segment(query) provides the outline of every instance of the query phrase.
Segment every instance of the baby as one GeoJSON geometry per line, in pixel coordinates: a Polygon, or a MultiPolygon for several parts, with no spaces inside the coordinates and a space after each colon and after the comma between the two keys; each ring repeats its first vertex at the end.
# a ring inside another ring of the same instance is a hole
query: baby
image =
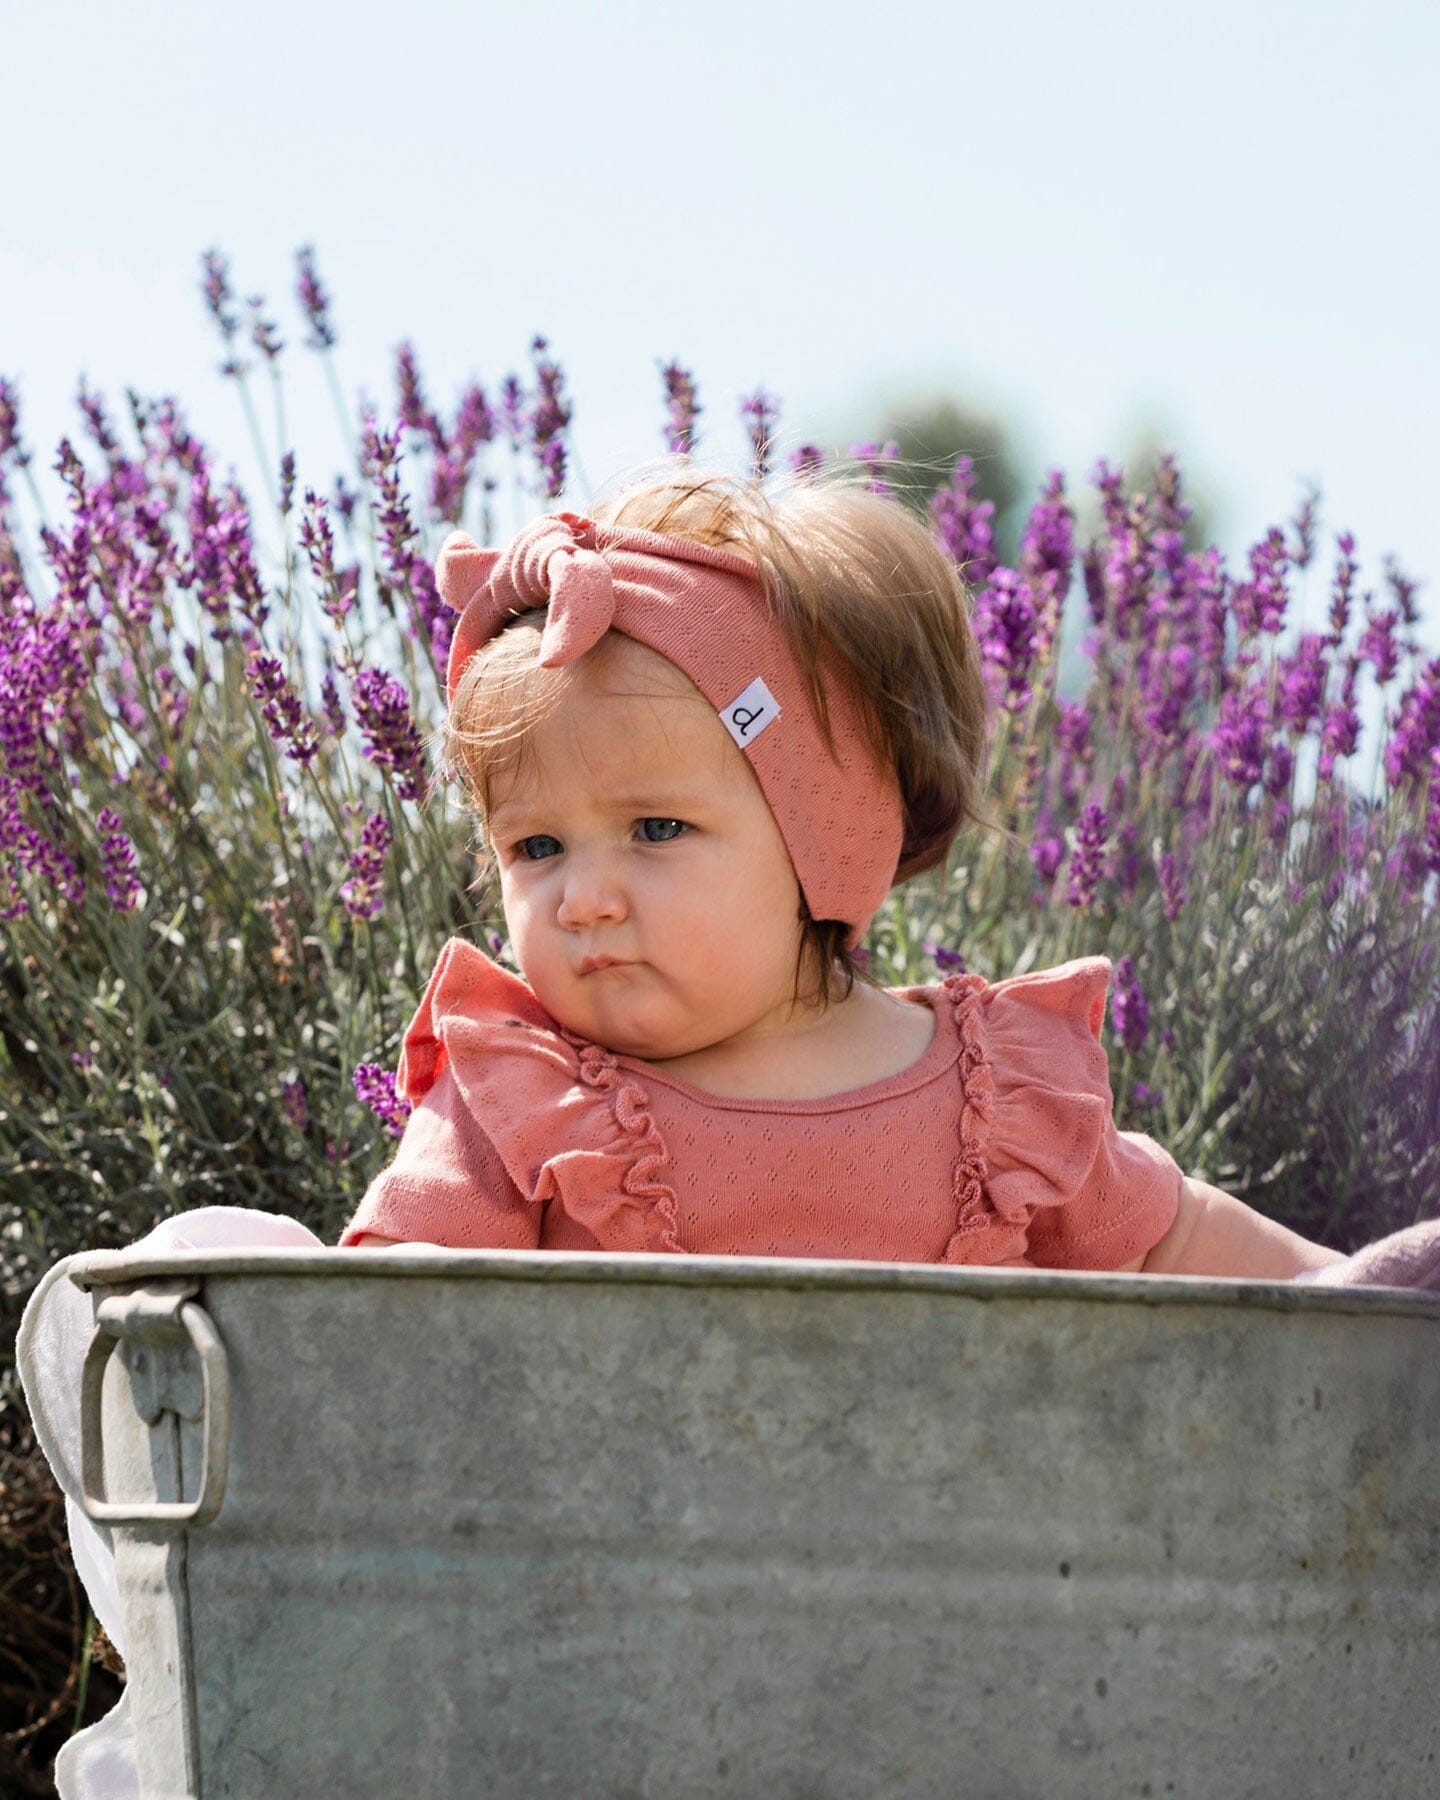
{"type": "Polygon", "coordinates": [[[863,976],[856,947],[891,886],[943,863],[963,826],[981,823],[987,721],[979,657],[956,569],[900,505],[856,485],[802,484],[772,502],[752,483],[679,471],[629,488],[591,517],[545,515],[499,552],[452,534],[436,568],[440,592],[460,613],[448,664],[448,753],[464,780],[496,864],[520,980],[459,938],[446,944],[403,1044],[398,1087],[414,1106],[395,1160],[371,1185],[341,1242],[769,1255],[1286,1278],[1341,1260],[1181,1169],[1149,1136],[1116,1130],[1101,1032],[1111,965],[1099,956],[993,983],[967,973],[924,988],[884,989],[863,976]]]}

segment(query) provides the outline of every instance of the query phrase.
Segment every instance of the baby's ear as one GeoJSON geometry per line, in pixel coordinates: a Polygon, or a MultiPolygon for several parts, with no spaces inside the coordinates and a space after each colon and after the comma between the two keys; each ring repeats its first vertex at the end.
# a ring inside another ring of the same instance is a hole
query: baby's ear
{"type": "Polygon", "coordinates": [[[435,577],[438,590],[447,605],[461,613],[488,581],[501,556],[501,551],[483,548],[467,533],[456,531],[448,536],[442,546],[435,565],[435,577]]]}

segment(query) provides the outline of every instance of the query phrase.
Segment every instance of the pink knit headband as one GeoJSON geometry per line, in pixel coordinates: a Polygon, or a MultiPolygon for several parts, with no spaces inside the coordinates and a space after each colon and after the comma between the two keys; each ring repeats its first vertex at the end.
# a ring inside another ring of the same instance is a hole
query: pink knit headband
{"type": "Polygon", "coordinates": [[[667,535],[605,527],[571,513],[555,513],[532,522],[503,550],[483,549],[465,533],[450,535],[435,566],[439,593],[459,614],[449,654],[446,689],[452,704],[466,664],[517,612],[548,605],[539,663],[549,669],[577,661],[611,629],[646,645],[677,666],[704,695],[750,763],[782,834],[812,918],[845,921],[853,949],[893,883],[904,833],[901,801],[893,773],[876,765],[854,703],[840,684],[825,680],[834,755],[827,752],[801,673],[780,628],[772,619],[755,566],[736,554],[667,535]]]}

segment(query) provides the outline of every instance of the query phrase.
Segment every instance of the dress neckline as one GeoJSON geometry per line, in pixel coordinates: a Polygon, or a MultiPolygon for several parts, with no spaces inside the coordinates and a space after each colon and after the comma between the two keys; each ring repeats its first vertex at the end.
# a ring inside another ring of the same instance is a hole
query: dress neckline
{"type": "Polygon", "coordinates": [[[914,1063],[892,1075],[857,1088],[805,1099],[738,1098],[710,1092],[637,1057],[614,1053],[614,1064],[650,1082],[659,1084],[712,1109],[751,1113],[788,1114],[825,1114],[862,1107],[903,1095],[936,1079],[952,1066],[960,1051],[959,1037],[944,985],[933,987],[893,988],[884,990],[897,998],[930,1007],[936,1021],[929,1045],[914,1063]]]}

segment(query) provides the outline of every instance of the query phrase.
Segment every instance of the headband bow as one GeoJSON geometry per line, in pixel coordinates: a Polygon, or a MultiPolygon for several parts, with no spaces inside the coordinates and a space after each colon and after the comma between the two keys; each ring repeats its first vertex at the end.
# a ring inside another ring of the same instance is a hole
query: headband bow
{"type": "Polygon", "coordinates": [[[451,643],[446,685],[452,700],[461,669],[480,645],[501,630],[508,618],[533,608],[548,607],[548,617],[542,635],[540,665],[549,668],[573,662],[600,641],[614,621],[616,600],[610,567],[594,546],[594,523],[569,512],[546,515],[528,525],[503,551],[482,548],[463,533],[452,534],[443,547],[435,571],[439,594],[462,615],[451,643]]]}

